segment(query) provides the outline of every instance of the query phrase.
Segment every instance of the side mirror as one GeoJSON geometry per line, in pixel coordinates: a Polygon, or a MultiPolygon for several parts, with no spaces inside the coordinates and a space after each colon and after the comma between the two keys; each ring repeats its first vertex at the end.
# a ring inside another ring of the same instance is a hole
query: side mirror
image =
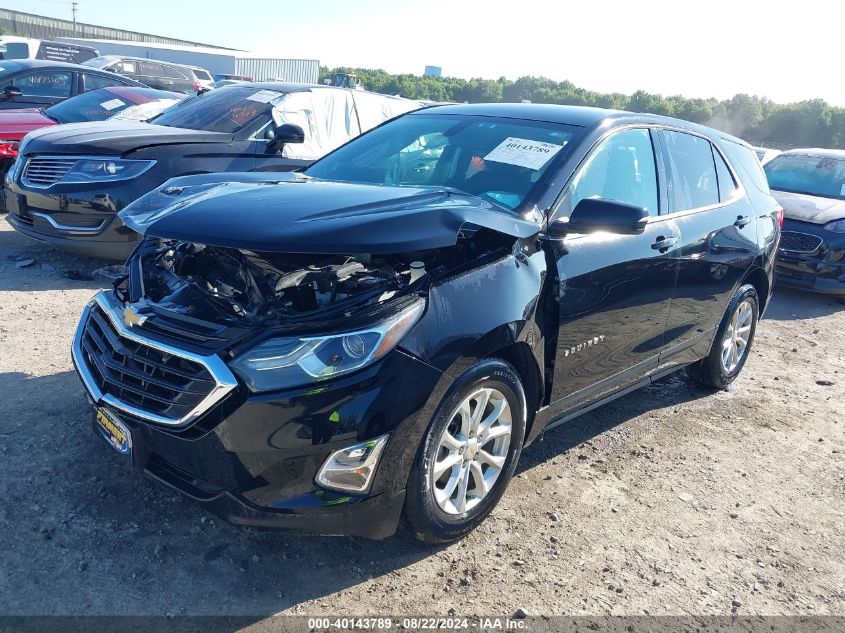
{"type": "Polygon", "coordinates": [[[293,124],[282,124],[273,128],[273,138],[269,144],[275,150],[280,151],[284,145],[291,143],[296,144],[303,143],[305,139],[304,131],[300,126],[293,124]]]}
{"type": "Polygon", "coordinates": [[[569,234],[581,234],[602,231],[623,235],[637,235],[643,233],[649,214],[647,210],[638,206],[611,200],[599,198],[588,198],[580,201],[572,212],[568,219],[558,219],[551,224],[548,229],[548,235],[553,239],[559,239],[569,234]]]}
{"type": "Polygon", "coordinates": [[[22,90],[16,86],[11,85],[4,87],[3,94],[3,99],[7,100],[16,97],[22,96],[22,90]]]}

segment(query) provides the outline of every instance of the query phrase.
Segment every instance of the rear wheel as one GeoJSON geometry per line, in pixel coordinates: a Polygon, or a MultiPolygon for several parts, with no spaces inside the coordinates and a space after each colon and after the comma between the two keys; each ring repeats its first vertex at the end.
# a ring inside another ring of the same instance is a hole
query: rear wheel
{"type": "Polygon", "coordinates": [[[756,290],[752,285],[746,284],[738,289],[727,308],[709,353],[707,357],[689,367],[689,373],[698,383],[717,388],[723,388],[730,384],[740,373],[748,357],[755,333],[759,314],[759,302],[756,290]]]}
{"type": "Polygon", "coordinates": [[[459,539],[476,527],[489,513],[501,497],[516,468],[524,439],[526,414],[524,392],[518,375],[512,366],[498,359],[487,359],[476,364],[459,377],[438,408],[421,445],[410,476],[404,517],[418,540],[430,543],[445,543],[459,539]]]}

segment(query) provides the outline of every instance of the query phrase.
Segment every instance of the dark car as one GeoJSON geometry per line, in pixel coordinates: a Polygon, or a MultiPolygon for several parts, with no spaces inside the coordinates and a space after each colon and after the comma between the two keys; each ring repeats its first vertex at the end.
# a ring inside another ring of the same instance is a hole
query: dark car
{"type": "Polygon", "coordinates": [[[0,109],[45,108],[82,93],[99,88],[124,85],[143,87],[143,84],[118,75],[82,65],[59,62],[35,60],[0,60],[0,109]]]}
{"type": "Polygon", "coordinates": [[[85,65],[110,71],[130,78],[150,87],[194,95],[203,88],[203,84],[199,79],[192,68],[173,63],[150,59],[120,56],[108,55],[95,58],[85,62],[85,65]]]}
{"type": "MultiPolygon", "coordinates": [[[[46,109],[33,108],[17,110],[0,110],[0,178],[4,178],[7,171],[17,156],[20,142],[25,135],[37,129],[72,122],[113,120],[145,120],[157,115],[186,96],[181,94],[139,87],[117,86],[87,92],[68,99],[46,109]]],[[[0,210],[5,208],[5,189],[0,185],[0,210]]]]}
{"type": "Polygon", "coordinates": [[[776,268],[778,284],[821,293],[845,295],[845,150],[797,149],[782,153],[766,164],[764,168],[774,195],[784,208],[784,225],[779,248],[776,268]]]}
{"type": "Polygon", "coordinates": [[[8,220],[20,233],[72,252],[124,260],[140,238],[117,219],[114,213],[175,175],[237,171],[287,171],[307,166],[310,162],[389,117],[420,106],[419,102],[347,89],[291,84],[257,83],[223,87],[184,101],[147,123],[81,123],[33,132],[21,144],[16,166],[6,176],[8,220]],[[113,205],[105,209],[99,202],[106,195],[113,205]]]}
{"type": "Polygon", "coordinates": [[[754,153],[744,142],[716,131],[669,118],[578,107],[492,104],[442,106],[407,114],[352,141],[297,175],[221,174],[175,178],[121,212],[124,222],[147,237],[127,262],[128,276],[86,306],[73,345],[74,364],[96,409],[94,429],[137,467],[236,524],[380,538],[393,534],[403,513],[413,532],[425,542],[447,542],[463,536],[487,515],[505,491],[523,448],[557,424],[685,366],[704,385],[721,388],[735,380],[749,355],[757,322],[769,301],[780,214],[754,153]],[[421,169],[420,145],[430,147],[431,168],[421,169]]]}

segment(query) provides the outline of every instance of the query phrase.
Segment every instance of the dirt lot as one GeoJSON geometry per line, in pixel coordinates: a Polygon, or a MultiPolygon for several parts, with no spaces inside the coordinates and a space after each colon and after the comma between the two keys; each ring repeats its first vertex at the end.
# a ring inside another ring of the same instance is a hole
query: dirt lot
{"type": "Polygon", "coordinates": [[[69,346],[82,305],[105,280],[68,280],[65,271],[91,272],[103,263],[58,254],[20,238],[3,220],[0,230],[0,597],[0,614],[244,614],[260,619],[272,613],[345,614],[510,614],[520,607],[533,614],[845,614],[845,305],[820,297],[779,291],[761,327],[743,376],[727,391],[710,394],[679,374],[553,431],[524,454],[520,473],[493,514],[470,538],[449,547],[429,550],[402,536],[383,542],[242,532],[214,519],[174,493],[134,473],[89,430],[89,408],[69,359],[69,346]],[[36,260],[29,268],[15,265],[19,255],[36,260]]]}

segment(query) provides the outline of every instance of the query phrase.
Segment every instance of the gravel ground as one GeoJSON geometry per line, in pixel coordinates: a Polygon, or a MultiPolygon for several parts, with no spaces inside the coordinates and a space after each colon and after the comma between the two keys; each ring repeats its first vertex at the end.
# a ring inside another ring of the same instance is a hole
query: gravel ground
{"type": "Polygon", "coordinates": [[[785,291],[777,292],[741,378],[727,391],[708,393],[678,374],[552,431],[524,454],[519,474],[496,510],[474,534],[447,548],[426,548],[401,535],[383,542],[246,532],[224,524],[167,489],[132,472],[90,430],[90,411],[69,359],[69,345],[84,302],[106,281],[85,276],[105,263],[62,255],[25,240],[3,222],[0,234],[0,614],[223,614],[262,617],[272,613],[343,614],[510,614],[521,608],[533,614],[845,614],[845,306],[831,299],[785,291]],[[18,256],[36,260],[29,267],[18,267],[18,256]]]}

